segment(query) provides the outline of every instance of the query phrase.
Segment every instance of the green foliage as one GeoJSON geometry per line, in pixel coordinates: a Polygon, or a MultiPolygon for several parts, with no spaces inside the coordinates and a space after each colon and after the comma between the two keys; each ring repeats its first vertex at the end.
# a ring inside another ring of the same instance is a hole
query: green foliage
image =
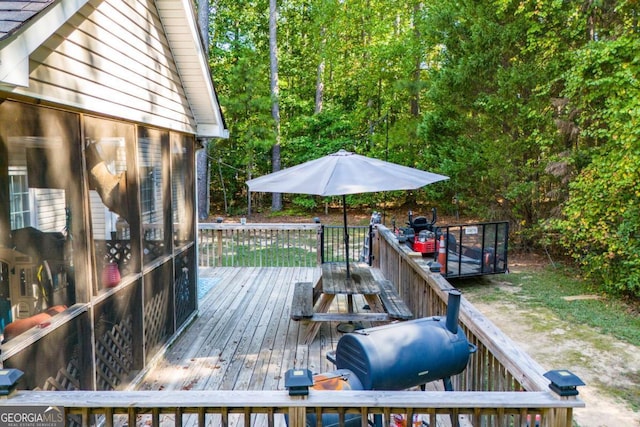
{"type": "Polygon", "coordinates": [[[323,112],[308,116],[303,115],[293,118],[289,123],[285,132],[287,140],[287,152],[283,154],[283,163],[288,167],[327,155],[342,149],[351,150],[355,148],[353,143],[354,137],[348,115],[344,110],[338,107],[328,106],[323,112]]]}
{"type": "Polygon", "coordinates": [[[308,211],[313,211],[318,205],[316,197],[310,196],[298,195],[292,196],[292,202],[294,206],[300,207],[308,211]]]}
{"type": "Polygon", "coordinates": [[[539,186],[544,166],[545,147],[554,144],[557,132],[548,110],[549,95],[546,84],[553,76],[549,64],[538,64],[539,48],[527,44],[530,20],[508,2],[501,3],[503,9],[496,14],[493,3],[477,5],[474,1],[457,4],[446,3],[430,9],[427,33],[435,46],[439,46],[430,75],[431,79],[428,95],[430,102],[429,111],[425,114],[421,128],[421,136],[434,147],[434,155],[447,162],[447,171],[458,186],[455,191],[459,198],[477,202],[465,207],[481,217],[507,217],[517,224],[534,224],[541,215],[541,201],[546,197],[539,186]]]}
{"type": "Polygon", "coordinates": [[[563,210],[564,218],[553,223],[561,235],[561,242],[571,256],[584,268],[588,275],[601,282],[611,291],[630,293],[640,297],[640,149],[635,151],[613,152],[595,156],[592,162],[571,185],[571,195],[563,210]]]}
{"type": "Polygon", "coordinates": [[[595,42],[576,52],[577,61],[567,76],[567,94],[582,112],[580,122],[584,129],[581,135],[582,151],[588,151],[591,161],[570,185],[570,196],[563,209],[563,218],[552,223],[561,236],[561,242],[571,256],[584,268],[588,275],[603,283],[608,290],[640,296],[640,131],[638,124],[640,117],[640,85],[636,77],[640,74],[640,63],[637,57],[640,41],[636,38],[622,38],[612,41],[595,42]]]}
{"type": "MultiPolygon", "coordinates": [[[[511,222],[512,247],[556,249],[546,232],[560,237],[561,247],[609,290],[640,295],[640,277],[638,233],[638,117],[638,50],[637,4],[620,0],[592,2],[565,1],[377,0],[336,1],[286,0],[279,3],[278,31],[282,164],[284,168],[343,149],[447,175],[451,180],[416,191],[351,196],[349,207],[375,210],[382,203],[420,207],[439,206],[440,212],[487,220],[506,219],[511,222]],[[316,93],[322,93],[322,104],[316,102],[316,93]]],[[[211,147],[210,157],[218,162],[212,169],[212,200],[220,206],[224,189],[232,209],[241,210],[247,202],[245,180],[271,172],[271,148],[275,140],[269,83],[268,2],[218,0],[212,26],[211,66],[231,136],[211,147]]],[[[287,195],[285,201],[300,209],[313,209],[327,200],[303,195],[287,195]]]]}

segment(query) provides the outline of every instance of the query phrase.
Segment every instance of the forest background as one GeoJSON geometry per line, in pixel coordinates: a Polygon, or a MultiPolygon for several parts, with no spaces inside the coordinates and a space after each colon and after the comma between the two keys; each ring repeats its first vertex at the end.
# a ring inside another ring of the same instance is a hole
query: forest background
{"type": "MultiPolygon", "coordinates": [[[[450,180],[416,191],[348,196],[349,206],[376,210],[381,206],[409,206],[424,213],[434,207],[444,214],[484,220],[510,220],[512,250],[541,250],[571,258],[604,292],[640,297],[640,76],[639,0],[546,0],[520,1],[498,0],[278,0],[211,0],[209,24],[210,65],[230,134],[229,139],[212,141],[208,146],[211,178],[210,194],[212,209],[232,215],[247,212],[250,199],[252,210],[281,209],[281,205],[269,205],[270,195],[252,194],[249,200],[245,180],[343,149],[448,176],[450,180]]],[[[283,195],[287,209],[312,211],[330,200],[305,195],[283,195]]]]}

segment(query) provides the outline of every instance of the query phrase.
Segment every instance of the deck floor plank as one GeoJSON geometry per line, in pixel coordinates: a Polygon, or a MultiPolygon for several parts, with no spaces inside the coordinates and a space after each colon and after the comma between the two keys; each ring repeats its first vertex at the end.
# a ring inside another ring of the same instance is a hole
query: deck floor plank
{"type": "Polygon", "coordinates": [[[270,288],[264,284],[269,283],[277,272],[276,268],[263,268],[253,281],[235,285],[246,288],[246,293],[241,303],[236,307],[231,308],[232,315],[215,347],[214,352],[220,355],[218,364],[219,370],[215,376],[207,378],[204,389],[234,389],[236,375],[245,356],[260,317],[255,315],[258,307],[266,308],[264,304],[265,292],[270,288]]]}
{"type": "MultiPolygon", "coordinates": [[[[189,359],[183,358],[183,363],[187,364],[192,375],[190,375],[191,381],[183,386],[189,389],[195,389],[199,390],[210,389],[209,385],[210,381],[221,381],[237,349],[237,343],[233,342],[234,337],[243,336],[244,331],[242,327],[251,319],[244,315],[243,308],[250,305],[251,300],[255,297],[254,288],[247,286],[238,286],[235,293],[236,298],[232,298],[230,304],[226,304],[227,300],[222,295],[214,301],[210,301],[210,305],[215,306],[220,301],[224,301],[220,307],[210,312],[205,311],[205,307],[201,307],[200,319],[206,320],[201,329],[215,331],[215,334],[209,336],[198,348],[194,348],[192,353],[196,353],[189,359]]],[[[263,274],[260,269],[250,272],[249,277],[258,277],[263,274]]],[[[232,283],[243,283],[241,279],[236,277],[232,283]]]]}
{"type": "MultiPolygon", "coordinates": [[[[294,321],[289,317],[295,282],[317,280],[321,273],[321,268],[291,267],[248,267],[242,268],[218,267],[200,269],[199,274],[201,278],[217,282],[206,294],[200,296],[199,313],[193,322],[169,348],[163,358],[150,368],[136,388],[144,390],[284,390],[284,379],[286,370],[294,368],[307,368],[316,373],[332,371],[336,368],[326,359],[327,352],[334,350],[342,334],[337,330],[338,322],[323,322],[315,340],[309,345],[302,343],[309,320],[294,321]]],[[[346,297],[337,296],[329,312],[347,311],[346,297]]],[[[355,311],[363,311],[365,300],[356,296],[354,303],[355,311]]],[[[364,328],[372,325],[367,322],[363,322],[364,328]]]]}
{"type": "MultiPolygon", "coordinates": [[[[272,337],[267,340],[267,345],[262,348],[259,359],[264,362],[257,366],[255,383],[257,388],[261,383],[263,389],[278,389],[281,380],[284,381],[282,377],[281,372],[286,368],[295,368],[294,364],[286,358],[286,343],[289,335],[295,332],[297,337],[297,326],[290,321],[289,312],[292,303],[293,289],[292,285],[297,280],[293,280],[289,286],[280,286],[279,299],[282,303],[278,313],[274,320],[275,330],[272,337]]],[[[297,270],[294,277],[298,277],[301,273],[300,269],[295,269],[297,270]]],[[[284,388],[284,382],[280,385],[284,388]]]]}
{"type": "Polygon", "coordinates": [[[247,390],[251,387],[262,388],[265,378],[262,369],[271,362],[270,358],[278,326],[278,321],[282,314],[289,288],[288,284],[284,283],[283,270],[280,270],[279,274],[271,276],[272,286],[264,285],[268,292],[263,293],[254,313],[254,318],[258,320],[253,331],[253,335],[246,351],[238,347],[237,358],[240,363],[236,363],[237,374],[232,382],[225,382],[222,386],[223,390],[229,388],[247,390]]]}

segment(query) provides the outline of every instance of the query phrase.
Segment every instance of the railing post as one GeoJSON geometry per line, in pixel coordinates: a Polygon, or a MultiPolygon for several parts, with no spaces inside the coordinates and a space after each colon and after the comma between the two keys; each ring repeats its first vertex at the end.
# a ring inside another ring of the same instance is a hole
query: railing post
{"type": "Polygon", "coordinates": [[[217,241],[216,260],[216,264],[217,268],[222,266],[222,261],[223,257],[222,253],[223,249],[223,230],[221,229],[217,229],[215,235],[216,233],[217,241]]]}
{"type": "Polygon", "coordinates": [[[320,265],[324,263],[325,256],[324,253],[324,240],[325,236],[324,231],[324,225],[321,225],[318,232],[318,240],[317,238],[318,249],[317,253],[319,254],[318,265],[320,265]]]}
{"type": "MultiPolygon", "coordinates": [[[[303,406],[293,406],[289,408],[288,419],[288,427],[306,427],[306,408],[303,406]]],[[[303,396],[292,396],[291,399],[303,399],[303,396]]]]}
{"type": "MultiPolygon", "coordinates": [[[[547,426],[552,427],[573,427],[573,410],[571,407],[567,408],[562,408],[554,408],[549,410],[549,413],[547,426]]],[[[560,400],[576,400],[575,397],[562,397],[555,395],[560,400]]]]}

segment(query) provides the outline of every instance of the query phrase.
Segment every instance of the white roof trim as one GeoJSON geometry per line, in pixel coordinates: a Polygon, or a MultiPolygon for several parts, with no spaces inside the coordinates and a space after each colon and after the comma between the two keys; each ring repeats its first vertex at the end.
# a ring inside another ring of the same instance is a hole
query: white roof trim
{"type": "Polygon", "coordinates": [[[178,71],[181,77],[186,96],[189,102],[197,124],[197,136],[207,138],[228,138],[228,134],[210,75],[207,52],[203,45],[200,35],[192,0],[156,0],[156,4],[160,18],[164,26],[164,30],[172,50],[178,71]]]}
{"type": "Polygon", "coordinates": [[[61,0],[41,12],[33,22],[27,23],[28,30],[20,31],[16,37],[10,38],[10,42],[0,50],[0,84],[5,84],[11,86],[29,87],[29,55],[56,31],[82,7],[89,1],[85,0],[61,0]]]}

